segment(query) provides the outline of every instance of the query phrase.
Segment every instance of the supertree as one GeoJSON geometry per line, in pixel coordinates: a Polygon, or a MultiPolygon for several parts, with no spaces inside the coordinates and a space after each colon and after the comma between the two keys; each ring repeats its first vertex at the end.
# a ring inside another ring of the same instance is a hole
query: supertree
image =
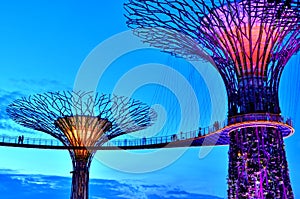
{"type": "MultiPolygon", "coordinates": [[[[278,90],[280,77],[285,66],[291,57],[299,51],[300,43],[299,31],[300,23],[299,10],[300,2],[293,0],[284,1],[248,0],[130,0],[124,4],[126,12],[127,24],[142,40],[171,54],[191,60],[202,60],[211,62],[218,70],[225,84],[228,98],[228,123],[231,128],[225,128],[221,137],[222,143],[226,142],[224,135],[228,137],[229,150],[228,185],[228,198],[290,198],[294,198],[290,182],[288,168],[284,146],[283,137],[292,133],[285,134],[283,128],[284,126],[279,105],[278,90]],[[265,125],[269,123],[275,126],[265,125]]],[[[291,122],[287,122],[290,127],[291,122]]]]}
{"type": "Polygon", "coordinates": [[[156,117],[156,113],[152,109],[142,102],[121,96],[101,94],[90,92],[84,92],[64,91],[62,92],[52,92],[33,95],[26,98],[17,99],[7,107],[7,112],[11,119],[24,126],[35,130],[44,132],[58,139],[68,148],[73,163],[72,180],[71,199],[88,199],[89,169],[91,162],[96,151],[96,147],[117,136],[147,128],[152,124],[156,117]]]}

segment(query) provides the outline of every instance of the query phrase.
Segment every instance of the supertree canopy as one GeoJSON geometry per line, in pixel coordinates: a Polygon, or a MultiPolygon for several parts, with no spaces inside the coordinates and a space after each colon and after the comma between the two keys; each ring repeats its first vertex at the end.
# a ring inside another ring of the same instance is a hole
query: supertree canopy
{"type": "Polygon", "coordinates": [[[263,123],[244,128],[242,120],[256,120],[263,114],[267,116],[263,119],[267,121],[269,113],[275,117],[271,120],[278,123],[282,122],[278,96],[279,81],[283,70],[290,58],[299,51],[300,45],[299,1],[292,0],[284,1],[247,0],[143,0],[129,0],[124,6],[126,11],[127,25],[144,41],[176,56],[180,56],[192,60],[210,61],[218,70],[225,84],[228,97],[228,120],[231,125],[237,125],[241,129],[234,130],[229,133],[230,140],[229,157],[228,192],[228,198],[294,198],[289,178],[281,128],[266,127],[263,123]]]}
{"type": "Polygon", "coordinates": [[[156,117],[156,113],[152,109],[142,102],[125,97],[112,95],[100,94],[96,93],[95,95],[91,92],[52,92],[33,95],[27,98],[17,99],[7,107],[7,113],[14,121],[26,127],[47,133],[61,141],[69,150],[72,159],[73,167],[72,188],[71,199],[88,199],[88,193],[89,169],[94,153],[96,152],[95,147],[99,146],[111,139],[120,135],[144,129],[153,124],[156,117]]]}
{"type": "Polygon", "coordinates": [[[135,33],[145,41],[170,53],[190,59],[205,59],[212,62],[208,56],[211,56],[225,83],[229,100],[228,100],[230,111],[229,115],[236,114],[231,112],[238,112],[242,113],[253,112],[253,110],[245,110],[254,108],[258,111],[266,111],[278,113],[281,111],[274,105],[279,103],[277,94],[280,76],[284,67],[292,55],[299,51],[300,44],[299,30],[300,20],[297,3],[292,4],[292,8],[283,10],[279,21],[277,18],[278,5],[272,4],[265,1],[252,1],[248,0],[244,1],[223,0],[215,1],[196,0],[170,1],[149,0],[139,1],[132,0],[125,4],[126,14],[128,26],[135,29],[135,33]],[[247,86],[242,82],[249,81],[244,79],[251,79],[252,83],[252,87],[262,85],[261,89],[265,89],[263,99],[268,98],[268,102],[264,102],[260,104],[255,103],[255,99],[248,100],[248,105],[241,107],[241,103],[245,103],[244,97],[255,96],[255,92],[260,92],[260,89],[239,93],[241,86],[247,86]],[[271,13],[272,6],[275,7],[271,13]],[[292,22],[287,24],[287,20],[292,22]]]}

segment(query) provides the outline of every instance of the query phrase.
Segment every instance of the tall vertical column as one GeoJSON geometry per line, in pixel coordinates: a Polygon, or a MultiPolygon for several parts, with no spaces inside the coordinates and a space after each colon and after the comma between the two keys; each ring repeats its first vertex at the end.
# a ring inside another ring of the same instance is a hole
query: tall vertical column
{"type": "Polygon", "coordinates": [[[229,162],[228,187],[228,198],[233,199],[288,199],[294,199],[289,177],[285,151],[282,134],[279,129],[259,127],[252,127],[250,128],[246,128],[231,132],[230,135],[229,162]]]}
{"type": "Polygon", "coordinates": [[[89,175],[89,169],[88,162],[84,159],[76,159],[73,163],[73,170],[71,195],[71,199],[88,199],[89,175]]]}
{"type": "MultiPolygon", "coordinates": [[[[228,113],[229,119],[243,115],[255,116],[255,114],[270,114],[277,115],[280,119],[280,110],[278,96],[278,89],[281,74],[288,60],[299,50],[299,20],[298,3],[276,4],[268,1],[246,0],[195,0],[187,2],[168,0],[130,0],[125,4],[127,23],[143,41],[172,54],[192,60],[202,60],[211,61],[204,54],[210,55],[214,62],[212,63],[218,70],[225,83],[228,99],[228,113]],[[187,37],[179,36],[182,32],[187,37]]],[[[264,128],[264,121],[260,118],[263,124],[243,129],[242,123],[239,129],[230,133],[229,168],[228,182],[229,186],[228,193],[228,199],[254,198],[259,199],[268,198],[273,199],[293,198],[288,172],[283,142],[282,133],[276,126],[264,128]]],[[[277,123],[283,123],[279,119],[277,123]]]]}

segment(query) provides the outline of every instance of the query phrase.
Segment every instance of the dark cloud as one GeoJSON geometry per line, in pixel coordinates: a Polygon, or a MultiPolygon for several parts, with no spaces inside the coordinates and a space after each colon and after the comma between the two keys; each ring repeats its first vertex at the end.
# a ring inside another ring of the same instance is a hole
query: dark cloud
{"type": "MultiPolygon", "coordinates": [[[[18,89],[17,91],[9,91],[4,89],[0,89],[0,130],[2,130],[13,131],[18,134],[18,133],[25,134],[33,134],[36,132],[34,131],[23,127],[14,123],[9,117],[6,112],[6,110],[7,106],[15,100],[24,96],[27,96],[31,94],[42,93],[52,91],[65,90],[69,90],[71,89],[64,84],[58,81],[54,80],[42,79],[38,80],[28,79],[10,79],[10,80],[14,86],[14,87],[18,89]]],[[[3,131],[0,134],[1,135],[3,135],[3,131]]]]}
{"type": "MultiPolygon", "coordinates": [[[[66,177],[52,176],[34,175],[12,174],[12,171],[8,170],[3,170],[0,174],[0,184],[1,198],[8,199],[20,198],[25,199],[41,199],[39,198],[48,199],[64,199],[70,197],[71,178],[66,177]]],[[[134,198],[142,199],[218,199],[222,199],[215,196],[192,193],[187,192],[177,187],[173,187],[161,185],[145,185],[138,183],[131,182],[130,184],[113,180],[95,179],[90,179],[90,199],[136,199],[134,198]]]]}
{"type": "MultiPolygon", "coordinates": [[[[32,134],[33,132],[14,123],[9,117],[6,112],[6,107],[16,99],[21,97],[25,95],[20,91],[9,91],[2,89],[0,89],[0,130],[5,130],[12,131],[24,134],[32,134]]],[[[3,131],[1,131],[0,135],[4,135],[3,131]]]]}
{"type": "Polygon", "coordinates": [[[4,174],[0,174],[0,184],[1,198],[6,199],[13,199],[17,198],[28,199],[36,199],[40,198],[47,199],[53,198],[58,199],[64,199],[70,197],[70,179],[61,177],[55,177],[37,176],[39,175],[34,176],[22,175],[4,174]]]}
{"type": "Polygon", "coordinates": [[[1,89],[0,90],[0,120],[3,119],[8,119],[8,117],[6,113],[6,107],[14,100],[22,96],[23,96],[22,92],[16,91],[12,91],[12,92],[1,89]]]}
{"type": "Polygon", "coordinates": [[[19,172],[17,170],[7,169],[0,169],[0,175],[3,174],[15,174],[19,172]]]}

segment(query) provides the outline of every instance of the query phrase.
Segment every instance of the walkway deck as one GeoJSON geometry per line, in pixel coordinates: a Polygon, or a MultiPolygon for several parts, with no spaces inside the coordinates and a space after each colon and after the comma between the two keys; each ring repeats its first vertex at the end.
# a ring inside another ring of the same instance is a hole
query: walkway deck
{"type": "MultiPolygon", "coordinates": [[[[198,130],[187,132],[181,132],[177,134],[170,135],[136,139],[118,139],[116,138],[107,142],[103,146],[95,147],[84,147],[93,150],[122,150],[145,149],[166,148],[183,147],[229,145],[229,133],[238,129],[252,127],[271,127],[280,129],[284,137],[290,137],[294,132],[290,119],[284,120],[281,116],[266,114],[248,114],[232,118],[229,121],[217,122],[212,126],[204,128],[199,128],[198,130]]],[[[22,144],[18,143],[18,137],[0,135],[0,146],[21,147],[28,148],[51,149],[74,149],[75,147],[64,146],[60,141],[55,139],[35,138],[26,137],[22,144]]]]}

